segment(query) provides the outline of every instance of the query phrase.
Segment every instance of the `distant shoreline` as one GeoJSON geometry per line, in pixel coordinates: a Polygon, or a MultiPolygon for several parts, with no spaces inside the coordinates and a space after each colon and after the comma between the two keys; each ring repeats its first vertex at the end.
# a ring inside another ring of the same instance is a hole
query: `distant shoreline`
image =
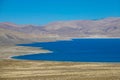
{"type": "MultiPolygon", "coordinates": [[[[64,41],[70,41],[76,39],[120,39],[120,37],[96,37],[98,38],[94,37],[64,37],[62,38],[60,40],[60,38],[54,41],[48,41],[46,42],[51,42],[64,41]]],[[[32,43],[34,43],[33,41],[32,43]]],[[[35,43],[36,43],[36,42],[35,41],[35,43]]]]}
{"type": "Polygon", "coordinates": [[[120,37],[77,37],[79,38],[76,37],[71,39],[120,39],[120,37]]]}

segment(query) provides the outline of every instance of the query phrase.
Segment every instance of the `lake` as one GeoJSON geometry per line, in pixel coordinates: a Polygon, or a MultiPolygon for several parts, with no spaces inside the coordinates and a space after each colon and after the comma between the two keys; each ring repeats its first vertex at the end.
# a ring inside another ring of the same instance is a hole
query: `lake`
{"type": "Polygon", "coordinates": [[[30,60],[36,60],[53,61],[64,61],[81,62],[120,62],[120,39],[74,39],[69,41],[64,41],[48,42],[40,42],[39,44],[39,42],[27,44],[18,44],[18,46],[25,46],[38,47],[42,47],[44,49],[48,50],[53,51],[53,53],[39,54],[27,55],[21,56],[17,56],[11,57],[15,59],[30,60]]]}

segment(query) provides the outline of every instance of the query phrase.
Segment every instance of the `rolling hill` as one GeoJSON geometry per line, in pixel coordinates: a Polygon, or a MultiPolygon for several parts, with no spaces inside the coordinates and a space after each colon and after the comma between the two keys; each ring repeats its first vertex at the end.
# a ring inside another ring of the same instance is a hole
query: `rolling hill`
{"type": "Polygon", "coordinates": [[[120,37],[120,18],[118,17],[115,18],[113,17],[110,18],[108,18],[97,20],[85,20],[69,21],[62,21],[50,23],[44,26],[27,25],[25,25],[23,26],[8,22],[6,22],[0,23],[0,44],[7,44],[18,43],[38,41],[47,41],[66,38],[68,37],[73,38],[79,38],[77,37],[83,38],[88,37],[97,38],[101,38],[105,37],[108,38],[115,37],[120,37]]]}

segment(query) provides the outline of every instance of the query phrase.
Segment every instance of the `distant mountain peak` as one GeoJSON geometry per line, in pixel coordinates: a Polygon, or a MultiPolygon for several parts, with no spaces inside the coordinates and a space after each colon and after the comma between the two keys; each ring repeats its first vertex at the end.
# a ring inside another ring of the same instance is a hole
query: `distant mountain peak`
{"type": "Polygon", "coordinates": [[[1,24],[11,27],[19,27],[19,25],[9,22],[3,22],[1,23],[0,24],[1,24]]]}
{"type": "Polygon", "coordinates": [[[108,18],[100,19],[101,20],[108,21],[119,20],[120,20],[120,17],[106,17],[108,18]]]}

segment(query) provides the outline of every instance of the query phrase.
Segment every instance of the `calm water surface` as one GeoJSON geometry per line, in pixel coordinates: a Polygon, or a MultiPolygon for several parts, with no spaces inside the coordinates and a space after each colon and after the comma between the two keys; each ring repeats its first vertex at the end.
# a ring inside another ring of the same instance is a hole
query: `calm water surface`
{"type": "Polygon", "coordinates": [[[43,47],[41,48],[46,49],[52,51],[54,52],[52,53],[41,54],[37,54],[21,56],[11,57],[16,59],[31,60],[39,60],[56,61],[65,61],[82,62],[120,62],[120,39],[74,39],[71,41],[65,41],[49,42],[36,43],[26,44],[20,44],[17,46],[26,46],[39,47],[43,47]]]}

